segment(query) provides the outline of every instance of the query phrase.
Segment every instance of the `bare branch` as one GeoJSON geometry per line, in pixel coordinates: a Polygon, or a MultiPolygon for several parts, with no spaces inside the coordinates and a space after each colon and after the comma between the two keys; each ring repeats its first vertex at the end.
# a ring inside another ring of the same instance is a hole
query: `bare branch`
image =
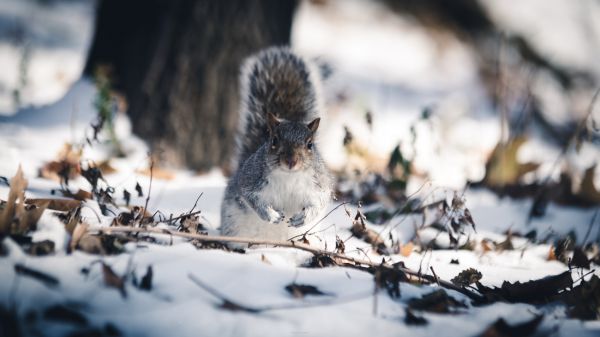
{"type": "Polygon", "coordinates": [[[169,235],[202,241],[216,241],[236,243],[243,243],[255,245],[267,245],[281,247],[293,248],[306,251],[316,255],[323,255],[343,261],[355,266],[362,265],[377,268],[386,268],[392,270],[399,270],[409,275],[413,276],[431,283],[437,283],[441,286],[448,289],[454,290],[463,294],[475,301],[484,302],[485,298],[483,296],[465,288],[457,286],[450,282],[436,278],[432,275],[423,275],[418,272],[402,266],[392,266],[388,264],[381,264],[370,261],[352,257],[339,253],[324,250],[305,244],[293,241],[280,241],[241,237],[206,235],[173,231],[168,229],[160,228],[146,228],[134,227],[116,226],[114,227],[104,227],[95,229],[101,233],[135,233],[158,234],[164,234],[169,235]]]}

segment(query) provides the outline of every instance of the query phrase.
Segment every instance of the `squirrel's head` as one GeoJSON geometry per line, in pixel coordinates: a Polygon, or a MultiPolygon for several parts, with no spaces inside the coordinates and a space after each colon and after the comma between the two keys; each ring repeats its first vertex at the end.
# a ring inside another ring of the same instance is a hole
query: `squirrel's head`
{"type": "Polygon", "coordinates": [[[297,171],[309,168],[315,154],[315,150],[313,142],[321,118],[317,118],[307,124],[281,120],[269,113],[268,117],[269,141],[268,147],[269,163],[278,167],[285,171],[297,171]]]}

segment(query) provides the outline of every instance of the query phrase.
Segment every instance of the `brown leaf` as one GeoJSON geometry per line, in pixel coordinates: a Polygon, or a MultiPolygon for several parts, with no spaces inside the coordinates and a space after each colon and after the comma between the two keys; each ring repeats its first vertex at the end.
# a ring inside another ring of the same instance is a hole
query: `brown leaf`
{"type": "Polygon", "coordinates": [[[321,291],[316,287],[311,285],[307,285],[292,283],[285,286],[285,290],[289,293],[296,298],[302,298],[308,295],[322,296],[325,295],[332,295],[321,291]]]}
{"type": "Polygon", "coordinates": [[[593,275],[588,281],[583,280],[578,286],[569,291],[565,291],[554,298],[563,302],[568,306],[568,313],[569,317],[587,320],[596,320],[600,319],[600,279],[597,275],[593,275]]]}
{"type": "Polygon", "coordinates": [[[41,256],[48,255],[54,253],[55,248],[55,244],[53,241],[49,240],[43,240],[45,241],[32,242],[31,246],[29,248],[29,254],[37,256],[41,256]]]}
{"type": "Polygon", "coordinates": [[[25,200],[26,205],[27,204],[35,205],[39,207],[46,204],[48,209],[64,212],[67,212],[81,206],[81,201],[72,199],[42,198],[29,198],[25,200]]]}
{"type": "Polygon", "coordinates": [[[81,189],[80,189],[75,193],[69,192],[71,191],[64,189],[66,190],[60,190],[63,196],[70,198],[72,198],[80,201],[91,200],[93,196],[91,192],[81,189]]]}
{"type": "Polygon", "coordinates": [[[178,228],[178,231],[190,233],[197,233],[203,230],[205,230],[204,226],[200,223],[200,217],[196,215],[189,215],[182,217],[180,220],[180,224],[178,228]]]}
{"type": "Polygon", "coordinates": [[[570,271],[566,271],[560,274],[546,277],[541,279],[533,280],[523,283],[518,282],[512,283],[505,281],[500,288],[495,287],[491,288],[484,286],[478,282],[476,283],[479,291],[490,300],[504,300],[510,302],[514,302],[537,303],[544,302],[549,298],[556,295],[560,292],[567,288],[572,287],[573,283],[570,271]]]}
{"type": "Polygon", "coordinates": [[[104,174],[109,174],[117,172],[117,171],[110,163],[110,159],[108,160],[104,160],[97,164],[97,166],[101,171],[104,174]]]}
{"type": "Polygon", "coordinates": [[[10,232],[13,221],[15,217],[24,212],[25,188],[26,189],[28,183],[23,174],[21,166],[19,166],[17,172],[10,182],[10,188],[8,198],[6,203],[0,214],[0,234],[7,234],[10,232]]]}
{"type": "Polygon", "coordinates": [[[364,241],[369,244],[380,254],[385,255],[389,255],[389,251],[383,239],[376,231],[367,228],[364,221],[365,217],[360,210],[357,210],[356,216],[354,218],[352,222],[352,226],[350,230],[353,236],[364,241]]]}
{"type": "Polygon", "coordinates": [[[514,250],[514,247],[512,243],[512,235],[509,234],[503,242],[497,243],[495,247],[497,251],[502,252],[500,251],[510,250],[514,250]]]}
{"type": "Polygon", "coordinates": [[[555,254],[555,250],[553,246],[551,246],[549,250],[549,252],[547,258],[548,261],[553,261],[557,260],[557,258],[555,254]]]}
{"type": "Polygon", "coordinates": [[[438,313],[446,313],[455,312],[457,308],[466,308],[465,304],[459,301],[448,295],[444,289],[439,289],[424,295],[420,298],[414,298],[408,301],[408,305],[410,309],[416,310],[420,310],[438,313]]]}
{"type": "Polygon", "coordinates": [[[135,189],[138,194],[138,197],[143,197],[144,195],[143,196],[143,191],[141,186],[138,181],[137,183],[136,181],[136,184],[135,189]]]}
{"type": "Polygon", "coordinates": [[[424,317],[415,315],[411,309],[407,308],[406,307],[405,312],[406,313],[404,322],[408,325],[424,325],[428,324],[428,321],[424,317]]]}
{"type": "Polygon", "coordinates": [[[581,247],[575,247],[573,252],[573,256],[570,261],[570,267],[572,267],[590,269],[590,264],[591,262],[581,247]]]}
{"type": "Polygon", "coordinates": [[[65,143],[57,157],[60,159],[46,163],[39,171],[39,175],[42,177],[60,182],[60,183],[68,186],[69,180],[73,179],[80,174],[80,168],[79,163],[81,159],[82,149],[75,149],[72,144],[65,143]]]}
{"type": "Polygon", "coordinates": [[[483,248],[484,253],[487,252],[491,251],[493,249],[491,245],[491,242],[487,239],[483,239],[481,242],[482,250],[483,248]]]}
{"type": "Polygon", "coordinates": [[[345,252],[345,244],[343,240],[336,235],[336,241],[335,252],[340,254],[344,254],[345,252]]]}
{"type": "Polygon", "coordinates": [[[392,268],[385,267],[382,265],[374,267],[374,278],[375,284],[377,289],[386,289],[388,295],[392,298],[400,298],[401,294],[400,287],[400,282],[407,282],[408,278],[406,274],[399,269],[399,265],[395,264],[392,268]]]}
{"type": "Polygon", "coordinates": [[[518,150],[527,140],[526,138],[522,137],[511,139],[507,144],[499,142],[486,163],[486,173],[484,179],[485,185],[493,187],[500,187],[517,183],[520,178],[526,173],[536,170],[539,165],[531,163],[522,164],[518,162],[517,157],[518,150]]]}
{"type": "MultiPolygon", "coordinates": [[[[172,180],[176,177],[175,176],[174,172],[170,170],[161,168],[155,166],[153,167],[152,168],[152,175],[153,179],[168,180],[172,180]]],[[[150,176],[151,171],[149,167],[144,169],[139,169],[135,172],[146,176],[150,176]]]]}
{"type": "Polygon", "coordinates": [[[58,214],[57,216],[65,225],[65,230],[72,236],[77,225],[80,223],[81,217],[80,212],[81,214],[81,209],[82,208],[78,207],[71,210],[66,213],[58,214]]]}
{"type": "Polygon", "coordinates": [[[113,271],[111,267],[104,263],[102,263],[102,270],[104,282],[106,286],[114,288],[119,290],[123,298],[127,296],[125,288],[125,278],[119,276],[113,271]]]}
{"type": "Polygon", "coordinates": [[[322,268],[332,266],[337,266],[338,264],[333,258],[327,255],[323,254],[315,254],[306,264],[307,267],[316,268],[322,268]]]}
{"type": "Polygon", "coordinates": [[[400,250],[400,254],[405,257],[409,257],[414,249],[414,244],[411,242],[413,241],[410,241],[404,245],[401,246],[400,250]]]}
{"type": "Polygon", "coordinates": [[[582,178],[580,189],[578,194],[585,200],[593,204],[600,204],[600,191],[595,186],[594,182],[596,165],[593,165],[585,171],[583,179],[582,178]]]}
{"type": "Polygon", "coordinates": [[[469,268],[460,272],[457,276],[452,279],[451,278],[451,282],[458,286],[465,287],[481,280],[482,276],[481,272],[473,268],[469,268]]]}
{"type": "Polygon", "coordinates": [[[35,205],[26,205],[23,210],[23,212],[19,216],[19,228],[18,233],[24,233],[35,230],[37,228],[37,224],[43,213],[47,209],[49,202],[41,203],[40,202],[39,206],[35,205]]]}
{"type": "Polygon", "coordinates": [[[139,288],[142,290],[150,291],[152,289],[153,271],[152,266],[148,266],[147,269],[146,273],[143,277],[140,283],[139,288]]]}
{"type": "Polygon", "coordinates": [[[73,232],[69,246],[69,251],[71,252],[77,249],[91,254],[98,254],[105,255],[106,253],[101,240],[98,236],[93,235],[88,232],[89,225],[85,223],[78,223],[73,232]]]}
{"type": "Polygon", "coordinates": [[[485,337],[526,337],[531,335],[536,332],[537,329],[544,317],[544,315],[537,315],[530,320],[519,324],[511,325],[506,322],[503,318],[500,318],[492,324],[483,332],[478,336],[485,337]]]}

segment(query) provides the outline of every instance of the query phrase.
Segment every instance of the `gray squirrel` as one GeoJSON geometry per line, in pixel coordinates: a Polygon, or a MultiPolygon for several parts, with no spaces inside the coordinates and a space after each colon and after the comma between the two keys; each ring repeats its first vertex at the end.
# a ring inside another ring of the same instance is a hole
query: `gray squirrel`
{"type": "Polygon", "coordinates": [[[237,151],[234,157],[235,174],[229,179],[221,209],[221,233],[225,235],[277,240],[287,240],[302,226],[314,223],[330,202],[332,191],[332,179],[317,149],[316,136],[323,110],[320,89],[320,79],[315,66],[294,53],[288,47],[271,47],[249,58],[243,64],[241,74],[241,103],[239,128],[236,135],[237,151]]]}

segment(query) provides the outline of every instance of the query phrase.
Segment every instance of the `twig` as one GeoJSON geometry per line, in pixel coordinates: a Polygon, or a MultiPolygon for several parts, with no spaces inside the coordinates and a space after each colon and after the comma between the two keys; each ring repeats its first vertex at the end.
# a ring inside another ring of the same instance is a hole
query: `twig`
{"type": "Polygon", "coordinates": [[[140,221],[140,226],[144,221],[144,216],[147,211],[147,209],[151,193],[153,178],[153,173],[154,161],[150,155],[150,176],[149,189],[146,197],[145,204],[141,220],[140,221]]]}
{"type": "Polygon", "coordinates": [[[196,215],[201,213],[200,209],[199,211],[188,213],[181,215],[177,217],[171,217],[167,219],[166,218],[155,221],[156,224],[161,223],[171,223],[180,219],[191,216],[196,215]]]}
{"type": "Polygon", "coordinates": [[[203,192],[201,192],[197,198],[192,208],[188,213],[192,213],[196,207],[199,200],[203,195],[203,192]]]}
{"type": "MultiPolygon", "coordinates": [[[[167,229],[157,228],[144,228],[136,227],[116,226],[114,227],[104,227],[96,229],[101,233],[135,233],[164,234],[169,235],[202,241],[208,241],[212,242],[216,241],[236,243],[243,243],[255,245],[269,245],[279,247],[293,248],[306,251],[316,255],[323,255],[345,261],[351,264],[385,268],[392,270],[397,270],[389,265],[383,265],[366,260],[351,257],[344,254],[328,251],[310,246],[299,242],[291,241],[282,241],[252,238],[209,235],[204,235],[192,233],[178,232],[167,229]]],[[[442,287],[456,291],[461,293],[475,301],[481,302],[486,301],[484,297],[465,288],[459,287],[448,281],[442,280],[437,280],[442,287]]],[[[421,279],[432,283],[437,281],[432,275],[423,275],[406,267],[398,267],[399,270],[409,275],[415,276],[421,279]]]]}
{"type": "Polygon", "coordinates": [[[438,286],[440,285],[439,280],[439,278],[435,272],[432,265],[431,267],[430,265],[430,269],[432,272],[436,282],[438,285],[438,286]]]}
{"type": "Polygon", "coordinates": [[[536,195],[536,200],[544,191],[544,187],[547,186],[554,173],[560,162],[567,153],[576,142],[576,141],[586,124],[593,112],[596,101],[600,94],[600,88],[598,88],[593,95],[585,117],[581,119],[577,125],[576,129],[567,142],[563,147],[561,151],[553,163],[547,175],[541,184],[541,188],[536,195]]]}
{"type": "Polygon", "coordinates": [[[292,241],[297,238],[302,237],[303,237],[310,234],[308,233],[313,229],[325,219],[332,213],[340,207],[344,205],[351,203],[347,201],[339,204],[334,208],[330,211],[317,222],[305,232],[292,237],[288,239],[288,241],[292,241]]]}
{"type": "Polygon", "coordinates": [[[581,277],[574,281],[573,280],[573,284],[574,284],[580,281],[583,281],[584,278],[589,275],[595,273],[595,271],[597,270],[593,269],[588,272],[582,275],[581,276],[581,277]]]}
{"type": "Polygon", "coordinates": [[[245,306],[235,302],[229,299],[218,291],[212,287],[206,284],[199,279],[195,275],[191,274],[188,274],[188,278],[197,285],[215,297],[223,301],[220,307],[226,308],[230,310],[237,311],[244,311],[250,313],[259,313],[265,310],[262,308],[257,308],[245,306]]]}
{"type": "Polygon", "coordinates": [[[305,302],[299,304],[293,303],[289,304],[287,303],[276,305],[267,305],[259,307],[252,307],[240,304],[230,299],[219,291],[203,282],[196,276],[190,273],[188,276],[191,281],[223,302],[220,306],[226,309],[236,311],[242,311],[255,314],[267,311],[289,309],[301,309],[320,306],[340,304],[363,299],[373,294],[371,293],[356,294],[353,296],[323,301],[317,301],[309,303],[305,302]]]}

